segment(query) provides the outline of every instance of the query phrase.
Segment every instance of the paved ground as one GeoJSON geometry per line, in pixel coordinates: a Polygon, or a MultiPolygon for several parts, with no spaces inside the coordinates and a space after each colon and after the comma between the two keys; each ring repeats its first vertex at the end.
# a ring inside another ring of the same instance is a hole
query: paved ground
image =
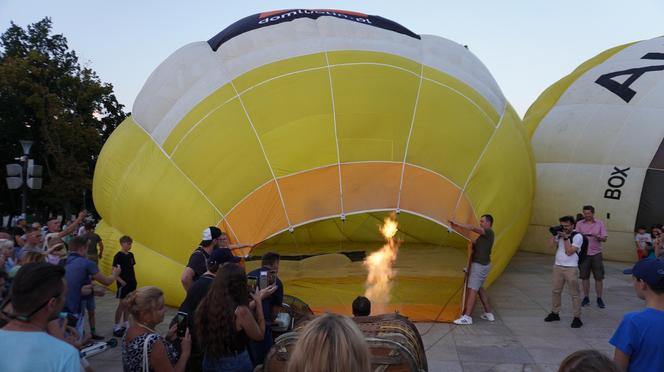
{"type": "MultiPolygon", "coordinates": [[[[579,329],[571,329],[571,306],[567,289],[563,294],[563,304],[560,322],[546,323],[542,321],[550,310],[550,279],[553,257],[535,254],[519,252],[513,259],[505,272],[488,291],[497,317],[496,321],[492,323],[480,320],[481,306],[477,310],[474,318],[476,322],[473,326],[459,326],[447,324],[417,323],[425,345],[430,371],[557,371],[559,364],[565,356],[576,350],[594,348],[612,356],[613,350],[608,341],[625,312],[639,309],[643,304],[634,294],[631,277],[621,274],[627,264],[606,262],[605,295],[606,309],[599,309],[594,303],[594,295],[591,294],[592,305],[583,309],[582,319],[585,325],[579,329]]],[[[121,371],[121,352],[117,347],[91,358],[90,362],[95,371],[121,371]]],[[[116,300],[110,295],[98,300],[98,329],[107,331],[103,335],[110,336],[116,300]]],[[[167,320],[175,313],[169,309],[167,320]]],[[[159,329],[165,331],[163,324],[159,329]]]]}

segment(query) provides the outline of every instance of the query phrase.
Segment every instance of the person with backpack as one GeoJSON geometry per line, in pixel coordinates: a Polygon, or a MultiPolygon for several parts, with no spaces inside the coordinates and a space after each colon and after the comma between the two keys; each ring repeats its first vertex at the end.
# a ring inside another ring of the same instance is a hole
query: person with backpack
{"type": "MultiPolygon", "coordinates": [[[[203,275],[208,269],[208,262],[213,250],[219,249],[219,244],[223,238],[222,235],[222,231],[217,227],[211,226],[204,229],[202,235],[202,239],[199,246],[193,251],[181,276],[181,282],[184,289],[188,291],[193,282],[203,275]]],[[[237,258],[238,262],[241,259],[237,258]]]]}
{"type": "Polygon", "coordinates": [[[557,249],[553,268],[552,283],[552,312],[545,317],[544,322],[560,321],[561,294],[565,285],[568,284],[570,294],[573,308],[573,320],[571,324],[571,328],[580,328],[583,324],[580,318],[581,314],[581,310],[579,290],[579,258],[583,255],[582,250],[584,243],[584,235],[573,230],[574,226],[574,217],[570,216],[559,217],[560,229],[552,229],[552,233],[556,233],[551,240],[551,246],[556,245],[557,249]]]}

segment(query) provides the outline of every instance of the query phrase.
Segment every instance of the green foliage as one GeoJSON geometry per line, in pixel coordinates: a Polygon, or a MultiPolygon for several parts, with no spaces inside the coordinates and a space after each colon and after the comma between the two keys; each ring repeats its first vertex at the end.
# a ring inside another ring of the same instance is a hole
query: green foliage
{"type": "MultiPolygon", "coordinates": [[[[75,52],[68,47],[66,38],[62,35],[52,35],[52,20],[45,18],[24,28],[13,23],[0,37],[0,161],[4,164],[15,162],[14,158],[21,155],[20,138],[35,141],[30,156],[45,167],[44,185],[42,190],[31,192],[30,203],[34,208],[68,209],[81,206],[83,190],[90,189],[96,160],[103,144],[117,125],[127,116],[114,95],[112,84],[102,83],[94,71],[89,68],[81,66],[75,52]]],[[[8,191],[3,181],[0,190],[0,210],[13,213],[19,208],[18,193],[8,191]]]]}

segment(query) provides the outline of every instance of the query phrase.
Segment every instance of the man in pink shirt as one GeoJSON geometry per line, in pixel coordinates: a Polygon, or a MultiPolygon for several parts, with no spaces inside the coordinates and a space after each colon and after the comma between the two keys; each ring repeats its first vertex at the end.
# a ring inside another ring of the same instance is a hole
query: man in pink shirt
{"type": "Polygon", "coordinates": [[[594,214],[595,210],[593,206],[587,205],[583,207],[583,219],[576,223],[575,231],[582,233],[588,238],[588,244],[587,257],[579,264],[580,274],[584,295],[581,305],[588,306],[590,302],[589,298],[590,282],[590,273],[592,272],[594,278],[597,297],[597,304],[599,308],[605,308],[605,304],[602,299],[604,271],[601,242],[607,241],[607,234],[605,224],[600,220],[594,218],[594,214]]]}

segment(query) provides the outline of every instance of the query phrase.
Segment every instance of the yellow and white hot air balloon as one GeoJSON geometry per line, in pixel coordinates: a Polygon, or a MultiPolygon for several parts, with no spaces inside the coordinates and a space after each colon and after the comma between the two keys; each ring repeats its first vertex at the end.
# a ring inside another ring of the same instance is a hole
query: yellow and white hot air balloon
{"type": "Polygon", "coordinates": [[[649,226],[664,222],[664,36],[609,49],[584,63],[573,72],[547,89],[529,109],[523,121],[531,134],[537,169],[537,188],[531,225],[522,245],[526,250],[547,251],[548,226],[555,224],[561,215],[580,213],[583,205],[593,205],[596,210],[595,216],[607,223],[608,239],[603,245],[604,258],[631,261],[637,259],[634,247],[634,231],[637,226],[649,226]]]}
{"type": "Polygon", "coordinates": [[[162,286],[169,304],[179,304],[184,294],[178,278],[204,227],[217,224],[236,242],[259,244],[249,254],[255,255],[274,250],[283,255],[280,272],[287,293],[299,297],[317,311],[349,312],[352,299],[363,293],[366,271],[360,259],[384,243],[377,227],[388,214],[398,212],[399,236],[403,241],[399,254],[389,310],[398,310],[417,320],[450,320],[459,314],[469,238],[446,228],[449,218],[476,224],[481,214],[489,213],[496,217],[492,280],[501,273],[515,251],[528,224],[534,185],[534,165],[526,130],[485,66],[463,46],[439,37],[416,34],[385,18],[346,11],[296,9],[253,15],[235,23],[207,42],[190,43],[172,54],[152,73],[135,101],[131,116],[115,130],[103,149],[94,175],[94,202],[103,219],[98,230],[108,245],[125,233],[134,238],[138,283],[162,286]]]}

